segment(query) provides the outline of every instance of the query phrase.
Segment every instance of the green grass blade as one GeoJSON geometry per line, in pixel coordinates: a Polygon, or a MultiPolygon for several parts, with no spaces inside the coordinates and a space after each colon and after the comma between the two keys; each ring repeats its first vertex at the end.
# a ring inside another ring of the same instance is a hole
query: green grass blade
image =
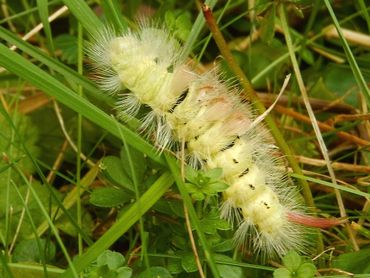
{"type": "Polygon", "coordinates": [[[48,1],[46,0],[37,0],[37,4],[41,21],[43,25],[43,28],[47,38],[48,46],[51,55],[54,55],[55,51],[54,45],[52,37],[52,33],[49,20],[48,19],[48,1]]]}
{"type": "Polygon", "coordinates": [[[336,29],[338,33],[345,53],[350,66],[357,83],[357,84],[364,95],[367,101],[367,105],[370,109],[370,91],[364,78],[360,69],[348,44],[343,34],[340,26],[335,14],[329,1],[330,0],[324,0],[325,4],[334,23],[336,29]]]}
{"type": "MultiPolygon", "coordinates": [[[[0,25],[6,22],[8,22],[18,18],[26,16],[38,11],[38,7],[35,7],[28,9],[24,11],[16,13],[16,14],[8,16],[0,20],[0,25]]],[[[47,5],[50,6],[57,4],[62,1],[60,0],[55,0],[48,2],[47,5]]]]}
{"type": "Polygon", "coordinates": [[[94,83],[79,74],[64,64],[48,56],[37,48],[26,42],[20,39],[15,35],[11,32],[4,28],[0,26],[0,37],[9,43],[16,46],[21,50],[52,69],[61,74],[68,80],[80,85],[94,97],[101,100],[108,101],[106,94],[102,94],[100,90],[96,87],[94,83]]]}
{"type": "MultiPolygon", "coordinates": [[[[18,186],[14,183],[12,183],[12,185],[18,195],[18,196],[22,203],[25,210],[25,215],[27,215],[28,220],[32,228],[34,235],[37,233],[35,224],[33,220],[31,212],[29,207],[18,188],[18,186]]],[[[42,252],[40,257],[43,268],[44,275],[47,272],[46,267],[46,261],[45,254],[46,253],[42,252]]],[[[38,250],[43,250],[43,247],[42,249],[41,244],[40,237],[35,237],[36,242],[38,250]]],[[[29,188],[33,185],[30,182],[26,181],[25,183],[29,188]]],[[[61,247],[65,249],[65,246],[61,247]]]]}
{"type": "Polygon", "coordinates": [[[0,254],[0,277],[7,277],[12,278],[14,277],[11,272],[9,268],[9,264],[6,259],[4,253],[3,255],[3,251],[1,251],[0,254]]]}
{"type": "MultiPolygon", "coordinates": [[[[80,193],[75,186],[64,198],[62,204],[55,208],[51,211],[51,215],[53,215],[53,220],[56,221],[63,215],[59,208],[63,207],[68,210],[73,207],[72,206],[76,204],[77,200],[93,182],[96,178],[100,170],[98,163],[92,167],[85,175],[80,181],[81,189],[80,193]]],[[[46,232],[49,226],[46,220],[39,225],[37,229],[37,235],[40,237],[46,232]]],[[[87,245],[91,245],[94,243],[86,236],[85,241],[89,244],[87,245]]],[[[77,225],[73,225],[76,229],[82,229],[77,225]]],[[[78,230],[79,234],[82,230],[78,230]]],[[[70,182],[73,183],[73,181],[70,182]]]]}
{"type": "Polygon", "coordinates": [[[360,11],[361,10],[363,14],[363,15],[366,20],[367,25],[368,29],[368,32],[370,32],[370,16],[364,0],[359,0],[360,11]]]}
{"type": "MultiPolygon", "coordinates": [[[[64,270],[57,267],[51,266],[47,266],[47,276],[44,275],[43,267],[39,265],[30,263],[8,263],[8,265],[9,269],[17,275],[16,277],[21,277],[20,275],[27,275],[27,277],[41,277],[56,278],[60,276],[60,275],[64,270]]],[[[7,277],[9,276],[5,276],[3,277],[7,277]]]]}
{"type": "Polygon", "coordinates": [[[296,178],[301,179],[319,184],[340,190],[346,192],[358,195],[364,197],[368,199],[370,198],[370,194],[359,190],[354,189],[344,186],[338,184],[334,184],[329,182],[318,179],[292,173],[291,176],[296,178]]]}
{"type": "MultiPolygon", "coordinates": [[[[121,133],[121,138],[125,152],[128,161],[129,167],[131,174],[134,187],[136,201],[138,204],[138,209],[139,209],[138,213],[141,214],[140,194],[139,189],[139,178],[133,162],[131,152],[129,147],[125,139],[124,134],[121,133]]],[[[145,239],[145,231],[144,220],[141,216],[139,219],[141,243],[141,249],[143,254],[145,266],[148,270],[149,266],[149,262],[147,254],[147,243],[145,239]]]]}
{"type": "Polygon", "coordinates": [[[63,0],[64,4],[68,7],[71,12],[89,33],[93,35],[95,33],[103,28],[103,24],[100,20],[90,8],[87,3],[83,0],[63,0]]]}
{"type": "MultiPolygon", "coordinates": [[[[172,184],[174,180],[170,173],[166,172],[152,185],[148,189],[137,202],[136,202],[118,219],[116,223],[83,254],[74,261],[74,266],[77,272],[80,272],[84,269],[104,251],[108,248],[132,226],[138,221],[140,217],[152,207],[156,203],[172,184]]],[[[69,267],[60,277],[71,277],[72,272],[69,267]]]]}
{"type": "Polygon", "coordinates": [[[70,89],[47,73],[28,61],[18,54],[10,50],[2,44],[0,44],[0,65],[26,80],[49,95],[56,98],[57,100],[76,112],[80,113],[86,118],[109,132],[119,138],[120,138],[120,131],[124,134],[127,142],[136,149],[146,154],[155,161],[163,165],[166,165],[163,157],[159,155],[155,148],[138,135],[121,124],[120,124],[112,117],[108,115],[82,97],[78,95],[70,89]]]}
{"type": "Polygon", "coordinates": [[[104,10],[104,14],[109,23],[113,26],[117,33],[124,32],[128,27],[128,23],[122,15],[119,8],[119,4],[117,0],[114,0],[110,1],[104,1],[102,2],[102,6],[104,10]]]}
{"type": "MultiPolygon", "coordinates": [[[[201,31],[204,26],[205,20],[202,12],[200,11],[193,25],[188,38],[184,45],[183,58],[187,58],[191,52],[192,48],[198,37],[201,31]]],[[[217,0],[208,0],[204,2],[206,3],[205,4],[212,8],[214,7],[217,2],[217,0]]]]}
{"type": "Polygon", "coordinates": [[[28,187],[33,197],[40,209],[43,215],[47,221],[51,230],[53,233],[69,265],[72,265],[71,269],[71,273],[73,273],[75,277],[77,277],[77,273],[72,263],[71,257],[69,255],[66,247],[63,242],[63,241],[59,235],[58,229],[55,226],[47,211],[37,193],[35,190],[28,181],[27,179],[21,171],[21,170],[17,168],[17,165],[15,168],[22,179],[28,187]]]}

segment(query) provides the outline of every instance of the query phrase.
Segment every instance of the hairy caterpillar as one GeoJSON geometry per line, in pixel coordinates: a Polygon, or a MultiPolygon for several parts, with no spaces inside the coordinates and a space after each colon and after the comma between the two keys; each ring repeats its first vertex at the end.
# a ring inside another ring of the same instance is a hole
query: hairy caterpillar
{"type": "Polygon", "coordinates": [[[152,27],[145,24],[136,32],[128,31],[117,37],[111,29],[105,29],[90,47],[89,54],[100,74],[99,82],[102,88],[109,92],[118,93],[123,86],[131,92],[119,95],[117,106],[118,116],[122,116],[120,111],[133,116],[137,114],[141,105],[149,106],[152,110],[143,118],[143,125],[149,133],[155,135],[156,144],[164,148],[170,148],[176,142],[186,142],[185,153],[190,164],[208,169],[223,168],[223,180],[231,186],[224,192],[224,202],[221,209],[221,215],[237,226],[235,241],[241,246],[247,245],[258,254],[264,257],[280,256],[292,249],[303,252],[307,245],[304,233],[305,227],[292,220],[295,215],[302,215],[304,210],[299,200],[297,192],[286,177],[282,160],[275,155],[276,149],[266,129],[255,121],[256,117],[251,108],[238,97],[237,91],[222,81],[215,70],[200,75],[194,71],[181,59],[182,49],[178,41],[163,28],[152,27]]]}

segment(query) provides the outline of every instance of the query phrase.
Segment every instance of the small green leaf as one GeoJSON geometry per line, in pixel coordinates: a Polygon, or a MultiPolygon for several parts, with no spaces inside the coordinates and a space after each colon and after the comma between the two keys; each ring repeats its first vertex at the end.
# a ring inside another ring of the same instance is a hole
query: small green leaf
{"type": "Polygon", "coordinates": [[[125,259],[123,255],[117,252],[106,250],[96,259],[96,263],[91,263],[89,267],[85,271],[84,277],[91,278],[130,278],[132,275],[132,269],[126,266],[122,266],[125,264],[125,259]]]}
{"type": "Polygon", "coordinates": [[[181,255],[181,264],[184,270],[189,273],[189,272],[193,272],[197,271],[197,267],[195,259],[193,253],[186,253],[181,255]]]}
{"type": "Polygon", "coordinates": [[[112,272],[108,267],[107,265],[103,265],[95,268],[95,272],[93,269],[92,273],[97,276],[93,277],[96,278],[114,278],[115,274],[113,270],[112,272]]]}
{"type": "Polygon", "coordinates": [[[121,160],[121,164],[127,176],[131,178],[132,181],[132,171],[130,167],[130,163],[129,159],[131,159],[131,163],[133,164],[134,171],[139,183],[144,179],[144,174],[146,170],[146,166],[147,164],[145,160],[144,154],[129,146],[128,148],[129,152],[129,156],[126,152],[126,148],[124,146],[121,150],[120,156],[121,160]]]}
{"type": "Polygon", "coordinates": [[[175,217],[184,217],[184,211],[183,204],[181,201],[175,200],[168,200],[160,199],[153,207],[153,209],[161,213],[162,213],[175,217]]]}
{"type": "Polygon", "coordinates": [[[216,233],[208,235],[207,237],[207,241],[211,247],[220,242],[222,238],[219,234],[219,233],[216,232],[216,233]]]}
{"type": "Polygon", "coordinates": [[[119,268],[120,266],[124,265],[125,261],[125,257],[121,254],[120,253],[109,250],[105,250],[97,259],[97,264],[98,266],[102,266],[107,265],[110,270],[115,270],[119,268]]]}
{"type": "Polygon", "coordinates": [[[230,227],[229,223],[225,220],[220,218],[220,215],[218,210],[214,209],[215,210],[211,210],[204,218],[205,219],[214,221],[215,224],[216,222],[217,228],[217,229],[226,230],[230,229],[230,227]]]}
{"type": "Polygon", "coordinates": [[[229,189],[229,185],[225,183],[221,182],[217,182],[209,184],[209,186],[212,190],[212,191],[216,193],[225,191],[228,187],[229,189]]]}
{"type": "Polygon", "coordinates": [[[36,239],[29,240],[25,240],[18,243],[15,248],[12,258],[13,262],[43,262],[43,256],[46,260],[48,262],[52,261],[55,256],[56,249],[54,244],[50,241],[46,241],[45,239],[39,239],[40,249],[36,239]]]}
{"type": "MultiPolygon", "coordinates": [[[[22,211],[25,208],[22,199],[25,200],[29,190],[29,185],[10,185],[8,189],[8,195],[6,192],[6,182],[2,183],[2,175],[0,175],[0,219],[5,219],[6,207],[5,205],[12,208],[12,218],[9,226],[7,228],[5,221],[0,221],[0,235],[4,235],[8,233],[10,235],[15,234],[20,220],[22,211]]],[[[32,218],[34,225],[37,226],[41,224],[44,220],[42,212],[36,199],[31,194],[28,200],[27,206],[32,218]]],[[[35,180],[31,185],[34,191],[37,192],[38,197],[44,206],[49,206],[54,207],[55,205],[50,199],[50,189],[40,184],[35,180]]],[[[21,229],[18,231],[17,240],[29,239],[30,237],[34,235],[34,231],[30,222],[27,217],[22,223],[21,229]]],[[[12,240],[12,237],[8,237],[8,240],[12,240]]],[[[58,191],[55,196],[59,196],[58,191]]]]}
{"type": "Polygon", "coordinates": [[[182,41],[186,41],[186,40],[188,37],[192,26],[191,17],[189,13],[181,13],[176,19],[175,25],[176,23],[176,28],[175,35],[182,41]]]}
{"type": "Polygon", "coordinates": [[[171,210],[175,215],[180,217],[184,217],[184,211],[183,204],[181,202],[171,201],[172,202],[168,202],[169,206],[171,210]]]}
{"type": "Polygon", "coordinates": [[[356,252],[346,253],[339,256],[333,261],[333,267],[341,269],[350,272],[359,274],[366,273],[370,273],[370,248],[366,248],[356,252]]]}
{"type": "Polygon", "coordinates": [[[190,193],[194,193],[199,191],[199,189],[195,184],[189,183],[185,183],[185,187],[188,192],[190,193]]]}
{"type": "MultiPolygon", "coordinates": [[[[316,74],[322,76],[324,82],[328,89],[336,94],[336,99],[343,97],[344,102],[351,105],[355,107],[359,107],[359,101],[357,93],[357,88],[358,83],[357,83],[349,66],[345,65],[340,65],[331,63],[326,66],[319,72],[316,74]]],[[[370,74],[366,71],[363,72],[366,82],[370,82],[370,74]]]]}
{"type": "MultiPolygon", "coordinates": [[[[34,172],[34,166],[30,158],[25,155],[23,144],[34,158],[39,156],[40,151],[37,146],[37,142],[39,139],[39,130],[31,118],[22,114],[15,112],[6,116],[0,113],[0,125],[1,129],[0,136],[0,153],[5,156],[17,163],[17,165],[21,170],[23,172],[30,174],[34,172]],[[17,136],[13,136],[15,132],[17,136]]],[[[6,164],[3,159],[0,159],[0,163],[1,169],[6,164]]],[[[0,182],[0,188],[4,187],[4,182],[0,182]]],[[[0,181],[2,174],[0,171],[0,181]]],[[[16,175],[12,174],[12,179],[16,175]]]]}
{"type": "Polygon", "coordinates": [[[210,218],[206,217],[208,218],[203,219],[200,221],[203,231],[208,234],[215,234],[217,231],[217,229],[224,230],[228,230],[230,227],[228,223],[224,220],[219,218],[210,218]]]}
{"type": "Polygon", "coordinates": [[[215,180],[221,178],[223,170],[222,168],[212,168],[214,169],[207,170],[205,173],[205,175],[211,179],[215,180]]]}
{"type": "Polygon", "coordinates": [[[173,11],[169,10],[165,12],[165,18],[164,16],[166,26],[169,28],[173,27],[174,26],[175,26],[176,19],[174,14],[173,11]]]}
{"type": "Polygon", "coordinates": [[[107,177],[107,178],[111,180],[116,184],[131,190],[133,190],[133,186],[131,180],[125,172],[123,167],[122,166],[122,162],[120,158],[113,156],[106,156],[108,157],[104,157],[101,164],[104,171],[104,173],[107,177]]]}
{"type": "Polygon", "coordinates": [[[280,268],[276,269],[273,273],[273,277],[276,278],[288,278],[292,277],[292,276],[289,270],[285,268],[280,268]]]}
{"type": "Polygon", "coordinates": [[[189,35],[190,31],[192,27],[191,17],[190,13],[185,12],[181,11],[181,12],[166,11],[165,15],[165,19],[166,27],[179,39],[184,42],[187,38],[189,35]]]}
{"type": "Polygon", "coordinates": [[[215,252],[224,252],[228,251],[233,250],[234,246],[233,240],[232,239],[228,239],[223,241],[222,241],[213,245],[212,248],[215,252]]]}
{"type": "Polygon", "coordinates": [[[154,266],[156,267],[151,267],[143,272],[137,277],[139,278],[172,278],[172,276],[168,270],[162,267],[154,266]]]}
{"type": "Polygon", "coordinates": [[[132,277],[132,269],[129,267],[128,267],[124,266],[126,267],[121,267],[116,270],[117,276],[117,278],[128,278],[132,277]]]}
{"type": "Polygon", "coordinates": [[[192,196],[196,200],[203,200],[206,195],[212,196],[213,195],[217,195],[217,193],[226,190],[229,186],[223,182],[217,180],[222,176],[222,168],[216,168],[205,171],[197,171],[189,167],[188,167],[186,171],[186,176],[189,183],[184,183],[187,190],[192,196]]]}
{"type": "Polygon", "coordinates": [[[191,195],[194,200],[200,201],[204,200],[205,196],[202,192],[196,192],[192,194],[191,195]]]}
{"type": "Polygon", "coordinates": [[[229,222],[223,219],[219,218],[214,221],[216,221],[215,224],[218,230],[230,230],[231,227],[230,226],[229,222]]]}
{"type": "MultiPolygon", "coordinates": [[[[81,209],[81,226],[78,230],[74,223],[71,223],[70,219],[64,214],[55,222],[56,227],[60,230],[69,235],[73,237],[77,237],[78,233],[82,230],[85,234],[91,236],[91,234],[93,230],[95,225],[95,221],[93,220],[91,215],[88,210],[83,207],[81,209]]],[[[78,207],[74,206],[68,210],[71,216],[77,217],[77,208],[78,207]]]]}
{"type": "Polygon", "coordinates": [[[214,221],[206,219],[204,219],[200,221],[201,227],[202,227],[202,231],[207,234],[215,234],[217,231],[216,225],[213,224],[215,224],[214,221]]]}
{"type": "Polygon", "coordinates": [[[129,200],[134,197],[126,191],[125,190],[111,187],[103,187],[105,188],[100,188],[93,190],[90,196],[90,203],[91,203],[96,206],[103,207],[115,207],[123,204],[129,201],[129,200]]]}
{"type": "Polygon", "coordinates": [[[169,259],[167,265],[167,269],[173,274],[178,274],[184,271],[181,264],[181,261],[177,259],[169,259]]]}
{"type": "Polygon", "coordinates": [[[77,38],[74,36],[68,34],[64,34],[55,38],[54,43],[57,49],[61,50],[62,54],[61,55],[61,60],[67,63],[68,64],[76,64],[77,62],[77,52],[78,54],[77,47],[77,38]]]}
{"type": "Polygon", "coordinates": [[[299,53],[301,57],[307,64],[312,65],[313,65],[315,61],[314,56],[311,50],[306,47],[302,49],[299,53]]]}
{"type": "Polygon", "coordinates": [[[297,271],[296,274],[298,278],[310,278],[314,277],[314,276],[316,272],[316,268],[314,264],[306,262],[301,265],[297,271]]]}
{"type": "Polygon", "coordinates": [[[198,172],[199,171],[197,171],[191,167],[189,166],[187,166],[185,170],[186,179],[192,183],[196,183],[197,182],[198,172]]]}
{"type": "Polygon", "coordinates": [[[171,243],[176,247],[179,249],[183,249],[182,250],[186,249],[188,245],[188,241],[186,241],[184,237],[180,236],[173,236],[171,240],[171,243]]]}
{"type": "Polygon", "coordinates": [[[229,264],[236,263],[236,261],[229,257],[221,254],[215,254],[215,259],[219,260],[217,261],[228,263],[228,264],[225,264],[217,263],[217,268],[219,271],[221,277],[224,278],[240,278],[247,277],[243,274],[243,270],[241,267],[230,265],[229,264]]]}
{"type": "Polygon", "coordinates": [[[283,258],[282,260],[285,267],[291,272],[296,272],[301,264],[302,262],[302,258],[294,251],[289,251],[283,258]]]}

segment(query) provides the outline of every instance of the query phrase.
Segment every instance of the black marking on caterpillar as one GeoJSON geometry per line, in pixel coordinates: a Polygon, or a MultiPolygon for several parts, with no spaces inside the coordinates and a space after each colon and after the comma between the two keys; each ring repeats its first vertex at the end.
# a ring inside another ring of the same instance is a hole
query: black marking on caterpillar
{"type": "Polygon", "coordinates": [[[249,168],[246,168],[239,176],[239,178],[243,177],[244,175],[248,174],[249,170],[249,168]]]}

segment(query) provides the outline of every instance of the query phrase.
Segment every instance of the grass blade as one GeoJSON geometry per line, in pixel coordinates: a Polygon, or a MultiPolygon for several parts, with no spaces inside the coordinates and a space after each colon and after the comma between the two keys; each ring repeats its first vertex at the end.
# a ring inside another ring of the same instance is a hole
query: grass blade
{"type": "MultiPolygon", "coordinates": [[[[192,48],[198,37],[204,25],[205,21],[202,12],[200,12],[197,17],[194,24],[193,25],[188,38],[184,45],[183,56],[183,58],[187,58],[191,52],[192,48]]],[[[204,3],[208,5],[208,6],[212,8],[217,2],[217,0],[208,0],[204,3]]]]}
{"type": "Polygon", "coordinates": [[[20,76],[49,95],[56,98],[57,100],[73,110],[79,113],[88,119],[117,137],[120,138],[120,131],[124,134],[126,139],[129,144],[138,150],[146,154],[155,161],[163,165],[166,165],[163,157],[159,155],[152,145],[151,145],[135,133],[116,121],[114,118],[108,115],[82,97],[78,95],[70,89],[48,74],[16,53],[10,50],[2,44],[0,44],[0,64],[10,71],[20,76]]]}
{"type": "Polygon", "coordinates": [[[370,91],[365,80],[359,67],[347,42],[341,30],[341,28],[334,12],[329,1],[328,0],[324,0],[325,4],[334,23],[336,29],[339,35],[340,39],[342,43],[342,46],[347,57],[348,62],[350,66],[354,76],[360,89],[364,95],[367,101],[367,105],[370,109],[370,91]]]}
{"type": "Polygon", "coordinates": [[[63,0],[63,1],[70,11],[90,34],[95,34],[95,33],[103,28],[103,24],[100,20],[90,8],[86,2],[82,0],[63,0]]]}
{"type": "MultiPolygon", "coordinates": [[[[78,273],[84,269],[95,259],[96,259],[101,252],[108,248],[123,234],[133,225],[139,220],[139,218],[155,204],[173,183],[173,178],[170,173],[166,172],[152,185],[149,188],[141,197],[138,201],[134,203],[108,231],[100,238],[81,256],[76,259],[73,264],[78,273]]],[[[60,277],[71,277],[72,271],[69,267],[60,277]]]]}
{"type": "Polygon", "coordinates": [[[125,31],[128,27],[128,23],[122,15],[119,8],[119,4],[117,0],[113,0],[111,1],[104,1],[102,2],[102,6],[104,10],[105,17],[109,22],[110,25],[114,26],[115,29],[117,33],[120,33],[125,31]]]}
{"type": "Polygon", "coordinates": [[[37,0],[37,4],[39,12],[39,15],[47,38],[48,46],[49,50],[52,55],[54,55],[55,51],[54,45],[52,37],[52,33],[49,20],[48,19],[48,1],[46,0],[37,0]]]}
{"type": "MultiPolygon", "coordinates": [[[[18,173],[22,179],[25,184],[27,184],[28,187],[32,195],[41,211],[42,214],[48,223],[51,230],[55,237],[55,238],[59,245],[66,259],[69,264],[72,264],[72,262],[72,260],[68,253],[68,251],[64,243],[59,234],[58,230],[54,224],[53,225],[53,220],[52,220],[37,193],[33,187],[31,185],[27,179],[18,167],[16,165],[15,169],[18,173]]],[[[72,265],[71,269],[71,273],[73,273],[75,277],[76,275],[77,277],[77,273],[75,269],[72,265]]],[[[44,265],[44,269],[46,273],[46,265],[44,265]]],[[[36,238],[37,242],[40,238],[36,238]]],[[[32,219],[31,215],[28,216],[32,219]]],[[[26,209],[27,213],[28,209],[26,209]]],[[[41,250],[40,246],[39,249],[41,250]]],[[[35,227],[32,228],[35,229],[35,227]]]]}
{"type": "Polygon", "coordinates": [[[370,198],[370,194],[359,190],[354,189],[344,186],[337,184],[332,183],[318,179],[292,173],[291,176],[299,179],[303,179],[307,181],[312,182],[326,186],[336,189],[346,192],[358,195],[364,197],[368,199],[370,198]]]}
{"type": "Polygon", "coordinates": [[[4,28],[0,26],[0,37],[9,43],[16,46],[27,54],[31,56],[47,66],[53,70],[61,74],[68,80],[76,83],[81,85],[84,89],[97,99],[103,100],[108,102],[108,97],[99,90],[91,81],[80,75],[75,71],[70,68],[64,64],[48,56],[37,48],[26,42],[20,39],[15,35],[11,32],[4,28]]]}

